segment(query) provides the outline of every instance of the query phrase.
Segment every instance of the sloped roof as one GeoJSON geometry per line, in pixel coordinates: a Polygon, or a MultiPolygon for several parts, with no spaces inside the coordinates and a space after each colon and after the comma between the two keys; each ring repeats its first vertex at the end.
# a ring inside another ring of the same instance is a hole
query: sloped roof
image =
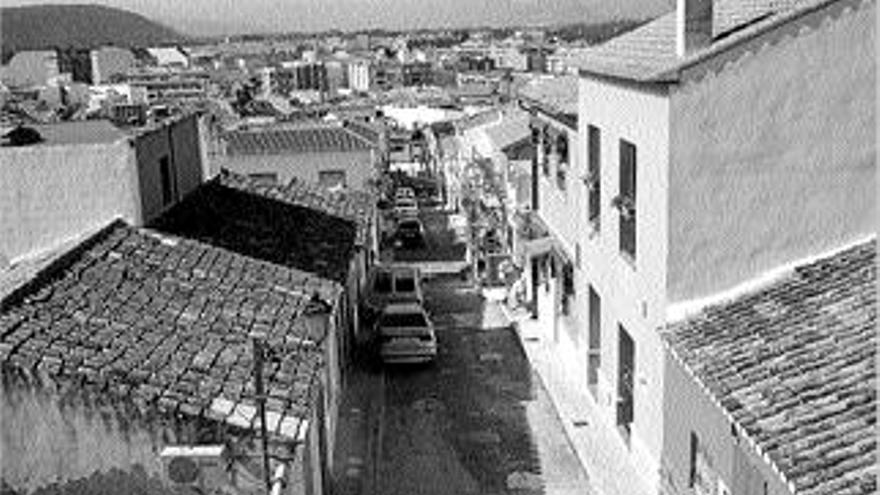
{"type": "Polygon", "coordinates": [[[514,108],[512,109],[507,109],[501,113],[501,118],[496,123],[488,125],[484,128],[486,133],[498,150],[503,150],[508,147],[530,138],[531,132],[529,126],[530,118],[530,114],[525,111],[514,108]]]}
{"type": "Polygon", "coordinates": [[[364,245],[370,241],[372,223],[376,215],[376,199],[372,194],[362,191],[329,191],[319,185],[295,179],[286,185],[270,184],[253,179],[247,176],[224,170],[215,180],[221,185],[292,205],[313,209],[329,215],[355,223],[357,227],[356,243],[364,245]]]}
{"type": "Polygon", "coordinates": [[[666,344],[780,471],[800,495],[873,494],[876,490],[876,438],[877,400],[875,363],[877,343],[876,241],[872,240],[797,268],[783,279],[729,302],[710,307],[695,316],[660,330],[666,344]]]}
{"type": "Polygon", "coordinates": [[[369,123],[354,119],[350,119],[343,122],[344,127],[370,143],[373,147],[380,147],[383,131],[379,125],[369,123]]]}
{"type": "Polygon", "coordinates": [[[306,273],[257,260],[192,240],[163,237],[118,222],[79,247],[0,304],[0,360],[5,372],[12,369],[75,385],[132,405],[145,417],[151,411],[194,418],[205,417],[247,429],[254,428],[255,401],[244,386],[253,372],[251,331],[265,332],[268,348],[285,357],[265,367],[269,431],[288,437],[296,436],[300,418],[307,418],[314,399],[310,391],[316,373],[324,367],[323,336],[300,319],[315,293],[325,301],[335,301],[342,287],[306,273]]]}
{"type": "Polygon", "coordinates": [[[372,143],[355,133],[341,126],[332,126],[322,125],[315,126],[292,128],[268,128],[253,130],[238,130],[227,132],[223,136],[227,144],[227,154],[232,155],[249,155],[303,153],[343,151],[369,150],[373,147],[372,143]]]}
{"type": "Polygon", "coordinates": [[[177,236],[194,239],[250,257],[315,274],[320,277],[339,282],[346,281],[350,261],[357,243],[357,226],[354,221],[330,214],[313,206],[323,200],[328,206],[332,200],[321,197],[308,206],[283,200],[280,195],[264,194],[267,189],[221,177],[202,185],[169,210],[153,221],[151,228],[177,236]]]}
{"type": "Polygon", "coordinates": [[[546,107],[552,111],[567,114],[578,114],[578,77],[570,75],[565,76],[543,77],[537,78],[527,82],[518,91],[519,95],[546,107]]]}
{"type": "Polygon", "coordinates": [[[571,60],[571,65],[584,72],[644,82],[672,81],[677,78],[676,72],[680,69],[728,48],[757,34],[789,21],[806,12],[823,7],[839,0],[715,0],[713,11],[713,41],[709,46],[682,57],[676,56],[676,11],[671,11],[639,27],[585,51],[571,60]]]}

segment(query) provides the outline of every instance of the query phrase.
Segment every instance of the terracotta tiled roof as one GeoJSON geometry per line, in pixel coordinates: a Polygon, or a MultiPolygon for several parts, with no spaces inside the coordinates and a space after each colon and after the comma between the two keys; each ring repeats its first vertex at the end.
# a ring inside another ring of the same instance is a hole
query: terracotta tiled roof
{"type": "Polygon", "coordinates": [[[370,242],[372,224],[376,216],[376,198],[368,192],[355,190],[329,191],[319,185],[294,179],[287,185],[268,184],[243,175],[224,170],[215,180],[224,186],[297,206],[313,209],[335,217],[354,222],[358,228],[356,242],[362,246],[370,242]]]}
{"type": "Polygon", "coordinates": [[[373,147],[380,147],[382,136],[382,129],[377,125],[372,124],[352,119],[344,121],[344,127],[369,142],[373,147]]]}
{"type": "Polygon", "coordinates": [[[840,0],[715,0],[713,11],[713,31],[714,41],[709,46],[682,57],[676,56],[676,11],[669,12],[639,27],[585,51],[571,61],[571,65],[586,72],[639,81],[668,81],[676,79],[676,71],[714,53],[722,51],[758,33],[789,21],[802,13],[840,0]]]}
{"type": "Polygon", "coordinates": [[[224,421],[245,428],[251,428],[255,412],[252,385],[252,331],[266,332],[268,347],[285,359],[271,360],[264,370],[269,398],[267,423],[271,431],[292,437],[300,418],[307,417],[313,400],[309,391],[315,375],[323,368],[323,335],[299,318],[314,293],[326,301],[335,301],[342,289],[339,285],[296,270],[248,258],[226,250],[190,240],[163,237],[118,222],[84,244],[0,304],[0,359],[5,373],[13,369],[37,377],[86,387],[93,391],[129,403],[144,414],[151,411],[224,421]]]}
{"type": "Polygon", "coordinates": [[[875,361],[877,343],[876,242],[872,240],[824,259],[798,267],[790,275],[777,282],[727,303],[707,308],[702,313],[661,331],[672,351],[770,459],[800,495],[872,494],[876,492],[876,436],[877,402],[875,361]]]}
{"type": "Polygon", "coordinates": [[[334,206],[329,196],[314,196],[309,206],[284,200],[282,195],[274,196],[268,193],[272,188],[254,186],[228,179],[228,175],[202,185],[152,223],[151,227],[159,231],[225,248],[243,255],[316,274],[321,277],[339,282],[346,281],[350,261],[357,242],[357,226],[354,221],[324,212],[334,206]]]}
{"type": "Polygon", "coordinates": [[[309,127],[249,130],[235,130],[224,134],[223,138],[227,144],[227,154],[232,155],[278,154],[366,150],[373,148],[372,143],[358,134],[340,126],[315,126],[309,127]]]}
{"type": "Polygon", "coordinates": [[[556,113],[578,114],[578,77],[567,75],[566,76],[544,77],[533,79],[519,89],[519,95],[549,108],[556,113]]]}

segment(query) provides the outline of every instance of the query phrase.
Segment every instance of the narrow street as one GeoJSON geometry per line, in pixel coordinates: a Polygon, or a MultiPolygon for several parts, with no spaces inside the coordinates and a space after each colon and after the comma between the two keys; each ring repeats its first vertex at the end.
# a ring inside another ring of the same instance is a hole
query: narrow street
{"type": "Polygon", "coordinates": [[[436,323],[440,353],[436,362],[428,366],[385,369],[382,375],[384,386],[384,410],[380,431],[376,494],[588,494],[593,492],[567,440],[549,397],[527,362],[516,336],[497,307],[485,304],[480,296],[462,281],[435,279],[426,285],[426,307],[436,323]]]}
{"type": "MultiPolygon", "coordinates": [[[[389,495],[512,494],[524,495],[551,494],[594,494],[564,431],[550,398],[526,358],[516,334],[498,303],[485,300],[470,280],[463,280],[459,272],[428,277],[424,283],[425,307],[435,324],[439,349],[436,361],[424,366],[383,366],[368,358],[356,367],[353,390],[348,396],[356,398],[343,406],[343,411],[354,411],[354,419],[366,438],[351,438],[354,446],[343,446],[339,453],[345,474],[338,495],[361,494],[389,495]],[[347,454],[352,448],[360,454],[347,454]]],[[[458,242],[438,211],[419,215],[427,219],[428,247],[434,248],[458,242]]],[[[427,248],[402,254],[417,264],[427,255],[440,260],[439,254],[455,252],[447,246],[439,252],[427,248]]],[[[385,259],[400,261],[398,253],[385,252],[385,259]]]]}

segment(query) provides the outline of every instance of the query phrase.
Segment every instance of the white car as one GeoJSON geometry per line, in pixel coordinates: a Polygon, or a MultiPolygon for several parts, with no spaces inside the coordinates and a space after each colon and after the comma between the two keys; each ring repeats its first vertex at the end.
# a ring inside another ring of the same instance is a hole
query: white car
{"type": "Polygon", "coordinates": [[[393,303],[386,306],[376,324],[376,330],[380,340],[380,355],[383,363],[420,363],[433,361],[437,354],[437,341],[433,324],[421,305],[417,303],[393,303]]]}
{"type": "Polygon", "coordinates": [[[395,215],[399,218],[411,217],[418,216],[418,205],[415,199],[408,198],[400,198],[395,200],[394,209],[395,215]]]}

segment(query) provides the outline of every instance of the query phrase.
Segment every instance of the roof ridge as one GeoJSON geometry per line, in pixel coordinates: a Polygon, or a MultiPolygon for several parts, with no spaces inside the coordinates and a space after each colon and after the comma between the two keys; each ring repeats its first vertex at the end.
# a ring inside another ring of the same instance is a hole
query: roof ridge
{"type": "Polygon", "coordinates": [[[12,307],[20,304],[25,299],[49,283],[60,273],[70,267],[77,258],[101,242],[109,238],[112,233],[124,227],[130,227],[125,221],[117,217],[105,226],[44,266],[25,282],[0,300],[0,313],[5,313],[12,307]]]}
{"type": "Polygon", "coordinates": [[[818,263],[835,257],[876,240],[876,233],[858,238],[858,240],[839,245],[820,253],[806,256],[774,267],[724,290],[716,292],[704,297],[681,301],[667,305],[664,325],[668,325],[681,322],[702,313],[711,308],[731,303],[755,293],[769,288],[796,274],[798,269],[818,263]]]}

